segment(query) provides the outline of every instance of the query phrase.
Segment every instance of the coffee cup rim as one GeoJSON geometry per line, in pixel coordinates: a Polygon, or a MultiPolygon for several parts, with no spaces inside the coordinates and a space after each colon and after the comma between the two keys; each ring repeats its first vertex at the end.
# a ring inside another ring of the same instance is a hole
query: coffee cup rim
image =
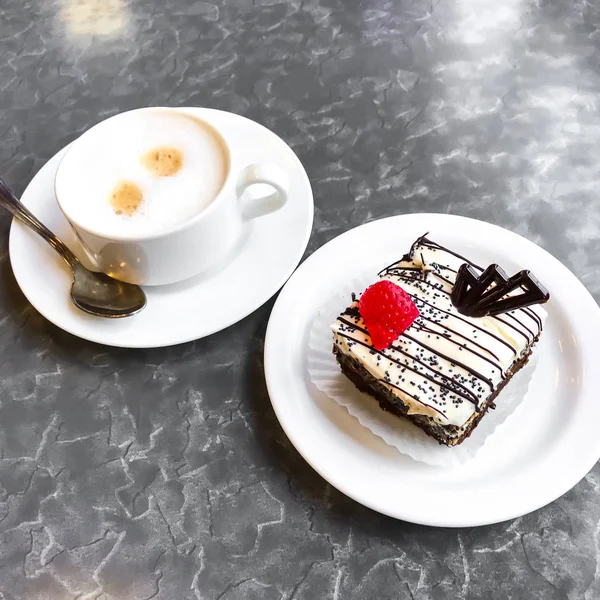
{"type": "Polygon", "coordinates": [[[111,116],[95,124],[84,132],[69,144],[66,151],[59,161],[53,181],[54,195],[57,203],[61,211],[72,225],[87,233],[108,241],[119,242],[142,242],[163,238],[185,230],[200,221],[212,211],[216,210],[216,205],[222,202],[224,197],[224,191],[230,180],[232,172],[232,155],[229,143],[223,134],[208,120],[195,114],[184,108],[157,106],[149,106],[124,111],[111,116]],[[148,112],[150,111],[163,111],[185,113],[200,121],[206,126],[218,137],[226,151],[227,157],[227,174],[219,191],[210,204],[190,219],[159,232],[147,234],[124,233],[118,235],[102,232],[82,223],[73,217],[61,202],[58,190],[58,181],[65,159],[77,148],[77,144],[83,137],[88,135],[98,127],[111,120],[116,119],[139,112],[148,112]]]}

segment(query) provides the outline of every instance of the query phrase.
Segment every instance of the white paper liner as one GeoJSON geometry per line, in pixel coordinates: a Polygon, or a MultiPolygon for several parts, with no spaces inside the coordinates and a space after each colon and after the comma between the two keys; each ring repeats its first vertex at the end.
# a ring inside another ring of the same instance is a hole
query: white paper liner
{"type": "Polygon", "coordinates": [[[330,327],[339,315],[351,302],[351,293],[359,294],[375,281],[370,271],[341,286],[338,292],[326,301],[316,315],[309,335],[308,366],[310,377],[316,387],[342,406],[364,426],[400,452],[418,461],[434,466],[451,467],[463,464],[475,456],[491,434],[513,413],[526,397],[537,362],[537,354],[533,353],[527,365],[514,376],[496,399],[496,410],[489,410],[468,438],[457,447],[446,447],[427,435],[409,421],[382,410],[372,397],[360,391],[342,373],[332,352],[333,344],[333,335],[330,327]]]}

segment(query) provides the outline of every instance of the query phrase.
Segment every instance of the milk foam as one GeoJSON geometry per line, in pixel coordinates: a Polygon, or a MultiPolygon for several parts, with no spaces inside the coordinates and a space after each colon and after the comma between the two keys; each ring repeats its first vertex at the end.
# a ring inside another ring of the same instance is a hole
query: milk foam
{"type": "Polygon", "coordinates": [[[157,109],[126,114],[102,123],[83,135],[65,158],[65,172],[57,189],[61,204],[70,217],[84,227],[109,236],[130,235],[154,235],[187,221],[201,212],[214,200],[224,183],[228,169],[228,155],[218,135],[206,124],[184,113],[157,109]],[[173,148],[179,150],[183,158],[181,166],[173,175],[163,176],[148,167],[145,157],[155,148],[173,148]],[[142,200],[134,214],[117,213],[110,203],[114,190],[124,183],[132,184],[141,190],[142,200]]]}

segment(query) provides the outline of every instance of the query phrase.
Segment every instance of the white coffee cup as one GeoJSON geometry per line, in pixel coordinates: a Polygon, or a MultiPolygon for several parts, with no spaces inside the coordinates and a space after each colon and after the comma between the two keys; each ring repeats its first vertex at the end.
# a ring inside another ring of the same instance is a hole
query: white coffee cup
{"type": "Polygon", "coordinates": [[[94,126],[73,143],[59,164],[55,179],[55,194],[59,207],[69,222],[88,259],[95,268],[123,281],[144,285],[165,285],[185,280],[216,266],[232,253],[241,239],[246,222],[273,212],[283,207],[288,197],[288,179],[282,168],[270,163],[243,164],[228,136],[207,119],[193,116],[212,131],[224,148],[227,164],[222,186],[212,201],[196,214],[182,222],[150,234],[122,231],[112,232],[101,229],[73,209],[75,201],[85,201],[85,193],[75,171],[85,148],[93,148],[98,140],[98,147],[102,146],[103,135],[126,128],[126,120],[152,113],[155,118],[160,110],[166,115],[186,110],[174,108],[143,108],[116,115],[94,126]],[[266,195],[249,198],[243,193],[254,184],[265,184],[271,188],[266,195]]]}

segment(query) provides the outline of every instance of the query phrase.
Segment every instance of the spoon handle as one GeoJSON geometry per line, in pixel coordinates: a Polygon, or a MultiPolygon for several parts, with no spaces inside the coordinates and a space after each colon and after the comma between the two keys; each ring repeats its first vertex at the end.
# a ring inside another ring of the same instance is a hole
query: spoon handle
{"type": "Polygon", "coordinates": [[[80,262],[69,248],[54,234],[44,225],[23,205],[4,181],[0,177],[0,206],[3,207],[22,223],[28,226],[41,236],[44,240],[50,244],[67,263],[72,269],[80,262]]]}

